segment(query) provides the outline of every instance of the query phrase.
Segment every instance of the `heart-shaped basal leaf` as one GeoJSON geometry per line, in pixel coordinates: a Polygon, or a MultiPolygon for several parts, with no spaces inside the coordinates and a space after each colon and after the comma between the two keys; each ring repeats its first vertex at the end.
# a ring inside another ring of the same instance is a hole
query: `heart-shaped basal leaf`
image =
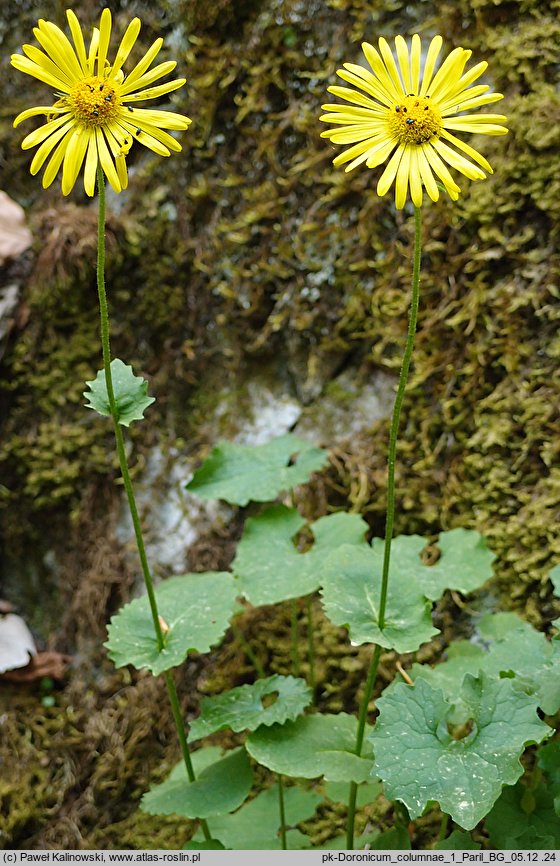
{"type": "MultiPolygon", "coordinates": [[[[125,364],[119,359],[113,359],[110,364],[114,395],[117,408],[119,423],[128,427],[133,420],[142,420],[144,410],[153,403],[156,399],[147,395],[148,383],[145,379],[134,375],[131,366],[125,364]]],[[[111,416],[110,406],[104,370],[100,370],[94,380],[85,382],[90,391],[85,391],[84,395],[89,402],[85,404],[87,408],[91,408],[103,416],[111,416]]]]}
{"type": "Polygon", "coordinates": [[[448,702],[440,689],[436,690],[420,678],[413,686],[398,684],[391,693],[378,701],[379,719],[369,739],[376,751],[373,775],[384,780],[386,797],[403,801],[413,819],[421,815],[428,802],[434,799],[463,829],[470,830],[486,815],[500,794],[503,785],[513,785],[523,772],[519,758],[527,744],[542,741],[551,729],[539,719],[533,699],[515,689],[510,679],[495,680],[484,676],[477,678],[467,675],[462,686],[459,705],[448,702]],[[448,725],[457,722],[460,709],[464,725],[455,724],[451,734],[448,725]]]}
{"type": "Polygon", "coordinates": [[[414,681],[420,676],[435,688],[441,688],[448,699],[452,700],[457,697],[465,674],[469,673],[475,675],[481,670],[490,675],[512,677],[517,688],[523,689],[546,714],[553,715],[560,709],[560,678],[558,671],[560,664],[560,641],[550,640],[516,615],[508,612],[487,615],[480,620],[479,633],[488,646],[486,650],[465,641],[455,642],[447,650],[448,660],[432,668],[424,665],[414,664],[408,673],[414,681]]]}
{"type": "Polygon", "coordinates": [[[288,776],[303,778],[316,778],[322,776],[329,781],[349,782],[354,781],[359,783],[370,779],[372,764],[371,747],[365,744],[361,758],[355,754],[357,719],[353,716],[341,713],[336,715],[316,715],[299,718],[295,721],[267,728],[262,726],[250,735],[246,742],[247,751],[259,763],[273,771],[288,776]]]}
{"type": "Polygon", "coordinates": [[[253,684],[237,687],[219,695],[202,699],[200,716],[191,723],[189,738],[191,741],[208,735],[227,726],[237,733],[244,730],[254,730],[261,725],[270,725],[296,719],[310,703],[312,699],[312,692],[303,679],[290,676],[274,675],[265,679],[260,679],[253,684]]]}
{"type": "Polygon", "coordinates": [[[250,791],[253,779],[248,756],[243,748],[236,749],[221,757],[221,751],[214,746],[192,753],[192,761],[197,779],[193,782],[189,781],[184,763],[177,764],[167,779],[162,783],[155,786],[143,796],[140,805],[142,810],[153,815],[176,815],[193,819],[198,818],[203,819],[232,812],[244,802],[250,791]]]}
{"type": "MultiPolygon", "coordinates": [[[[209,828],[213,836],[221,841],[228,849],[239,850],[276,850],[281,848],[281,841],[279,837],[280,820],[279,792],[276,786],[262,792],[232,815],[224,815],[209,822],[209,828]]],[[[284,787],[284,798],[285,820],[287,828],[293,828],[296,824],[311,819],[322,797],[310,791],[304,791],[297,787],[284,787]]],[[[296,829],[289,829],[287,833],[288,849],[309,847],[309,839],[296,829]]],[[[196,838],[202,836],[198,831],[196,838]]]]}
{"type": "Polygon", "coordinates": [[[156,639],[148,596],[136,599],[123,607],[112,619],[108,627],[108,641],[104,644],[116,668],[129,664],[137,668],[147,668],[155,675],[181,664],[190,651],[205,653],[223,637],[234,609],[237,591],[232,574],[225,572],[209,572],[177,576],[167,579],[157,587],[156,596],[159,613],[168,627],[164,647],[160,652],[156,639]]]}
{"type": "MultiPolygon", "coordinates": [[[[485,540],[477,531],[456,528],[440,534],[437,544],[440,551],[440,557],[434,565],[427,566],[422,563],[420,568],[416,567],[414,571],[427,597],[434,601],[438,600],[446,589],[458,591],[465,594],[474,591],[493,576],[492,564],[496,557],[488,548],[485,540]]],[[[402,535],[398,541],[407,538],[402,535]]]]}
{"type": "MultiPolygon", "coordinates": [[[[415,651],[421,644],[430,640],[439,631],[432,626],[431,603],[411,576],[409,570],[400,571],[396,556],[391,568],[384,627],[380,630],[378,622],[382,563],[382,557],[376,549],[343,545],[326,563],[323,575],[322,602],[326,615],[335,625],[347,627],[352,644],[375,643],[401,653],[415,651]]],[[[414,536],[419,553],[425,544],[424,539],[414,536]]]]}
{"type": "Polygon", "coordinates": [[[273,500],[283,491],[308,481],[313,473],[323,468],[328,461],[327,452],[291,434],[287,434],[262,445],[246,446],[225,442],[218,444],[187,485],[189,491],[205,498],[223,499],[229,503],[244,506],[250,501],[264,502],[273,500]]]}
{"type": "Polygon", "coordinates": [[[498,848],[507,850],[516,849],[560,849],[560,820],[554,808],[552,792],[542,783],[532,790],[520,782],[513,787],[504,788],[503,792],[486,818],[485,824],[489,834],[492,845],[498,848]]]}
{"type": "Polygon", "coordinates": [[[368,547],[364,537],[368,525],[358,515],[341,512],[322,517],[310,526],[315,539],[314,545],[304,553],[299,552],[294,543],[294,536],[305,526],[305,521],[296,510],[278,505],[267,509],[256,517],[247,520],[232,568],[238,580],[241,593],[255,606],[272,604],[306,595],[315,591],[319,588],[326,558],[342,544],[368,547]]]}
{"type": "MultiPolygon", "coordinates": [[[[391,551],[390,583],[396,574],[432,601],[437,601],[443,594],[446,589],[469,593],[478,588],[492,576],[492,566],[495,556],[487,547],[484,538],[476,531],[457,528],[440,534],[437,544],[441,554],[435,565],[426,565],[421,558],[421,553],[428,544],[427,540],[417,535],[399,536],[393,540],[391,551]]],[[[375,538],[372,542],[372,548],[377,558],[381,572],[385,544],[383,539],[375,538]]]]}

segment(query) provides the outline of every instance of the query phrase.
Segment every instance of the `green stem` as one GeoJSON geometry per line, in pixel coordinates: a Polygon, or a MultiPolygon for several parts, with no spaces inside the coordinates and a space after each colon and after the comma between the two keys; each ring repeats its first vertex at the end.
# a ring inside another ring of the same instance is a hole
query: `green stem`
{"type": "Polygon", "coordinates": [[[421,209],[415,206],[415,235],[413,259],[412,288],[412,295],[409,313],[408,332],[393,411],[390,432],[388,455],[388,473],[385,541],[378,620],[378,625],[381,630],[384,626],[389,578],[389,571],[394,522],[395,504],[395,473],[396,451],[401,409],[404,397],[412,355],[416,330],[419,301],[419,288],[421,253],[421,209]]]}
{"type": "MultiPolygon", "coordinates": [[[[407,382],[414,345],[418,313],[421,254],[421,209],[415,206],[415,231],[412,276],[412,284],[407,337],[391,421],[388,452],[388,473],[385,539],[379,607],[377,622],[380,630],[384,629],[389,579],[390,558],[394,524],[395,502],[395,474],[396,450],[401,410],[407,382]]],[[[355,753],[361,755],[363,744],[368,708],[373,692],[382,648],[376,644],[360,708],[355,753]]],[[[347,849],[352,850],[354,841],[354,829],[357,787],[356,783],[351,783],[348,810],[347,849]]]]}
{"type": "Polygon", "coordinates": [[[308,596],[306,601],[307,611],[308,648],[309,668],[309,684],[312,690],[313,698],[315,700],[316,684],[315,650],[313,615],[313,600],[312,596],[308,596]]]}
{"type": "Polygon", "coordinates": [[[253,665],[259,678],[264,678],[266,675],[264,668],[248,642],[245,638],[239,626],[234,621],[231,624],[232,631],[240,645],[241,645],[247,656],[253,665]]]}
{"type": "MultiPolygon", "coordinates": [[[[104,177],[102,168],[98,164],[97,175],[99,197],[98,206],[98,233],[97,284],[100,314],[100,325],[103,361],[107,392],[114,428],[118,458],[132,520],[136,542],[149,602],[159,652],[165,648],[165,639],[159,616],[153,581],[147,559],[144,541],[126,455],[126,451],[115,398],[111,369],[111,360],[108,307],[105,283],[105,216],[106,210],[104,177]]],[[[164,676],[179,740],[189,780],[194,782],[195,776],[190,756],[176,689],[170,672],[166,671],[164,676]]],[[[201,827],[207,841],[211,838],[206,822],[201,820],[201,827]]]]}
{"type": "MultiPolygon", "coordinates": [[[[381,654],[381,647],[378,643],[375,647],[367,678],[363,697],[360,706],[357,732],[355,754],[361,755],[365,733],[366,722],[369,703],[371,699],[376,678],[381,654]]],[[[357,790],[357,784],[352,782],[350,786],[350,791],[348,808],[347,831],[347,850],[353,850],[354,842],[354,831],[357,790]]]]}
{"type": "Polygon", "coordinates": [[[286,820],[285,813],[284,790],[282,774],[278,774],[278,787],[279,801],[280,823],[280,831],[282,850],[287,850],[286,820]]]}
{"type": "Polygon", "coordinates": [[[151,613],[159,651],[165,647],[165,641],[159,617],[153,582],[147,559],[141,526],[129,471],[123,434],[119,420],[112,379],[108,308],[105,284],[105,187],[102,167],[98,165],[97,173],[99,196],[98,229],[97,284],[99,301],[100,321],[103,362],[107,392],[114,428],[118,457],[134,530],[141,566],[150,606],[151,613]]]}
{"type": "MultiPolygon", "coordinates": [[[[188,745],[175,683],[170,670],[164,671],[164,677],[173,716],[188,777],[191,783],[196,780],[195,774],[188,745]]],[[[200,819],[200,826],[206,841],[210,841],[211,836],[206,820],[200,819]]]]}

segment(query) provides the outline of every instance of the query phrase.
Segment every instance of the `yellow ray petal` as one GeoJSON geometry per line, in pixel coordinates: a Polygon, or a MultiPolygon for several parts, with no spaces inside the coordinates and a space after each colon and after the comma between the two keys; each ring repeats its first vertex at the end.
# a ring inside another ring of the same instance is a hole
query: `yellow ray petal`
{"type": "Polygon", "coordinates": [[[384,162],[388,157],[396,145],[396,142],[389,142],[382,140],[374,144],[365,151],[362,155],[355,159],[344,169],[348,172],[366,160],[367,167],[371,168],[384,162]]]}
{"type": "Polygon", "coordinates": [[[111,33],[112,23],[111,13],[109,9],[105,7],[101,15],[99,30],[99,41],[97,53],[97,62],[98,74],[101,78],[105,76],[105,68],[111,33]]]}
{"type": "MultiPolygon", "coordinates": [[[[361,106],[375,112],[386,114],[387,109],[384,105],[380,105],[379,102],[353,89],[335,85],[328,88],[328,92],[353,104],[361,106]]],[[[322,106],[323,110],[328,106],[322,106]]],[[[342,107],[339,104],[338,108],[342,107]]]]}
{"type": "Polygon", "coordinates": [[[73,39],[78,60],[83,72],[84,76],[88,76],[92,72],[88,66],[87,57],[83,35],[79,21],[73,11],[69,9],[66,12],[68,21],[73,39]]]}
{"type": "MultiPolygon", "coordinates": [[[[25,150],[33,147],[39,144],[47,138],[61,126],[65,123],[68,118],[68,115],[63,115],[41,126],[37,129],[27,135],[22,142],[21,147],[25,150]]],[[[75,120],[72,118],[72,125],[75,125],[75,120]]]]}
{"type": "Polygon", "coordinates": [[[423,152],[431,168],[443,183],[452,200],[457,200],[460,193],[460,187],[456,184],[444,163],[433,148],[430,142],[423,144],[423,152]]]}
{"type": "Polygon", "coordinates": [[[14,129],[22,122],[34,116],[40,115],[61,114],[67,112],[67,108],[61,107],[57,108],[53,106],[37,106],[23,111],[18,115],[13,122],[14,129]]]}
{"type": "Polygon", "coordinates": [[[168,111],[136,108],[128,114],[131,116],[125,115],[126,118],[132,122],[140,121],[163,129],[182,130],[187,129],[193,121],[183,115],[168,111]]]}
{"type": "Polygon", "coordinates": [[[393,85],[396,94],[406,93],[396,64],[390,48],[386,40],[381,36],[378,41],[380,52],[384,62],[388,77],[393,85]]]}
{"type": "Polygon", "coordinates": [[[469,98],[458,103],[446,103],[446,108],[440,111],[443,118],[453,113],[461,112],[475,108],[498,101],[503,98],[503,95],[498,93],[490,93],[485,95],[469,98]]]}
{"type": "Polygon", "coordinates": [[[385,139],[373,147],[368,158],[367,165],[368,168],[373,168],[385,162],[396,147],[398,143],[396,139],[385,140],[385,139]]]}
{"type": "Polygon", "coordinates": [[[111,76],[115,75],[121,68],[128,57],[133,47],[137,40],[141,27],[141,23],[140,19],[136,17],[130,22],[118,48],[114,63],[111,68],[111,76]]]}
{"type": "Polygon", "coordinates": [[[403,85],[406,93],[415,93],[412,83],[410,65],[409,52],[406,42],[402,36],[398,35],[395,39],[395,46],[403,85]]]}
{"type": "MultiPolygon", "coordinates": [[[[160,136],[166,136],[166,134],[157,130],[157,137],[155,128],[150,128],[149,133],[144,126],[140,127],[136,127],[121,118],[120,123],[126,134],[127,134],[160,156],[170,156],[170,149],[163,144],[160,140],[160,136]]],[[[173,143],[171,149],[179,152],[182,148],[174,139],[170,139],[173,143]]],[[[168,135],[167,138],[172,138],[168,135]]]]}
{"type": "Polygon", "coordinates": [[[181,87],[185,84],[186,79],[174,79],[176,80],[147,89],[131,93],[122,101],[128,103],[128,102],[141,101],[156,98],[173,91],[181,87]]]}
{"type": "Polygon", "coordinates": [[[389,161],[378,182],[377,187],[377,194],[381,196],[385,195],[393,182],[406,146],[401,143],[389,161]]]}
{"type": "Polygon", "coordinates": [[[147,86],[159,78],[163,77],[173,71],[177,65],[175,61],[167,61],[157,66],[139,78],[131,82],[127,77],[119,90],[122,97],[140,88],[147,86]]]}
{"type": "Polygon", "coordinates": [[[409,180],[411,198],[413,203],[416,207],[421,207],[423,198],[421,173],[420,172],[418,157],[419,152],[421,152],[421,147],[409,148],[410,152],[410,162],[408,174],[409,180]]]}
{"type": "Polygon", "coordinates": [[[65,71],[71,80],[76,80],[80,78],[82,74],[82,69],[72,45],[62,30],[53,23],[48,21],[40,21],[38,26],[34,31],[36,37],[39,42],[59,67],[65,71]]]}
{"type": "Polygon", "coordinates": [[[139,79],[149,67],[159,52],[163,44],[163,39],[160,37],[153,43],[144,56],[131,71],[126,78],[128,84],[131,84],[139,79]]]}
{"type": "Polygon", "coordinates": [[[73,121],[69,121],[58,129],[45,140],[37,150],[33,158],[30,168],[30,172],[33,176],[38,172],[49,155],[52,152],[59,141],[72,130],[74,125],[73,121]]]}
{"type": "Polygon", "coordinates": [[[432,146],[447,163],[466,176],[473,180],[484,179],[486,175],[482,169],[457,153],[444,142],[440,140],[435,140],[430,142],[432,146]]]}
{"type": "Polygon", "coordinates": [[[396,87],[387,70],[382,58],[375,48],[371,44],[364,42],[362,45],[362,49],[366,58],[378,80],[380,86],[385,93],[388,104],[391,105],[403,95],[402,84],[396,87]]]}
{"type": "Polygon", "coordinates": [[[446,119],[445,124],[445,129],[452,129],[459,131],[467,132],[471,134],[498,135],[507,135],[508,129],[504,126],[486,123],[465,122],[465,118],[459,118],[456,120],[446,119]]]}
{"type": "Polygon", "coordinates": [[[98,28],[93,28],[89,51],[88,54],[88,68],[91,69],[92,75],[93,73],[99,44],[100,34],[98,28]]]}
{"type": "Polygon", "coordinates": [[[435,75],[430,86],[430,97],[434,100],[439,100],[439,90],[443,91],[448,86],[449,82],[456,85],[462,71],[471,53],[460,47],[457,47],[448,55],[435,75]]]}
{"type": "Polygon", "coordinates": [[[385,88],[381,88],[376,80],[371,81],[364,76],[361,76],[345,68],[337,70],[337,75],[344,80],[356,87],[360,88],[368,93],[380,102],[389,107],[395,102],[394,97],[388,94],[385,88]]]}
{"type": "Polygon", "coordinates": [[[420,95],[424,96],[428,93],[437,59],[442,46],[443,41],[441,36],[437,35],[432,40],[429,47],[425,63],[420,92],[420,95]]]}
{"type": "Polygon", "coordinates": [[[84,188],[87,195],[91,197],[94,196],[98,161],[98,155],[95,135],[90,135],[89,137],[87,150],[84,169],[84,188]]]}
{"type": "Polygon", "coordinates": [[[101,166],[113,190],[118,193],[121,191],[121,183],[113,159],[106,142],[101,128],[97,127],[95,131],[98,155],[101,166]]]}
{"type": "Polygon", "coordinates": [[[42,186],[46,189],[51,185],[59,170],[64,157],[70,136],[68,133],[64,138],[61,139],[46,167],[42,179],[42,186]]]}
{"type": "Polygon", "coordinates": [[[62,191],[64,195],[68,195],[73,188],[82,165],[87,147],[89,138],[92,132],[80,127],[76,129],[68,138],[68,142],[64,156],[62,186],[62,191]]]}
{"type": "Polygon", "coordinates": [[[30,45],[24,45],[23,50],[25,54],[31,61],[51,75],[55,78],[63,82],[65,92],[69,91],[75,82],[75,78],[70,75],[42,51],[34,46],[30,45]]]}
{"type": "Polygon", "coordinates": [[[417,156],[418,166],[422,181],[431,199],[435,202],[437,202],[439,198],[439,189],[433,175],[432,170],[426,157],[423,145],[417,150],[417,156]]]}
{"type": "Polygon", "coordinates": [[[411,155],[411,147],[405,147],[397,169],[395,185],[395,200],[397,209],[402,209],[406,201],[407,191],[409,182],[409,178],[411,155]]]}
{"type": "Polygon", "coordinates": [[[20,71],[30,75],[57,89],[68,93],[70,89],[67,79],[62,77],[60,71],[55,75],[32,61],[26,57],[17,54],[11,56],[11,65],[20,71]]]}
{"type": "Polygon", "coordinates": [[[457,148],[461,150],[468,155],[483,168],[489,173],[494,173],[488,161],[479,153],[475,149],[451,134],[447,130],[443,129],[441,135],[444,138],[449,141],[457,148]]]}
{"type": "Polygon", "coordinates": [[[421,47],[421,41],[418,34],[414,34],[412,38],[411,47],[411,91],[415,94],[419,94],[420,84],[421,47]]]}

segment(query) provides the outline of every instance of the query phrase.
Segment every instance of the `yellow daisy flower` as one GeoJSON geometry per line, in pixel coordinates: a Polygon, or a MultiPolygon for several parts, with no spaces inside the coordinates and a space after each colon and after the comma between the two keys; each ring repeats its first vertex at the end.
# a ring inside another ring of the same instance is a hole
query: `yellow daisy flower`
{"type": "Polygon", "coordinates": [[[189,118],[178,113],[135,107],[139,101],[155,98],[181,87],[186,79],[178,79],[152,87],[152,83],[174,70],[176,62],[168,61],[149,69],[164,41],[159,37],[127,76],[121,70],[137,39],[141,25],[140,19],[134,18],[128,25],[111,66],[107,59],[112,24],[110,9],[104,9],[87,51],[79,21],[71,9],[66,12],[74,45],[61,29],[49,21],[40,20],[33,33],[43,50],[31,45],[23,45],[23,54],[12,55],[11,64],[17,69],[35,77],[56,89],[57,101],[51,106],[38,106],[24,111],[15,118],[14,127],[33,116],[46,114],[46,123],[27,136],[22,143],[24,150],[39,145],[31,164],[31,172],[34,176],[50,156],[41,181],[45,188],[52,184],[62,164],[62,193],[69,195],[84,164],[84,188],[89,197],[94,194],[97,168],[99,163],[113,189],[118,193],[128,185],[126,157],[134,139],[161,156],[180,151],[182,146],[165,130],[184,130],[192,123],[189,118]]]}
{"type": "Polygon", "coordinates": [[[389,160],[378,182],[377,193],[383,197],[395,181],[396,208],[403,208],[409,191],[414,206],[421,207],[424,187],[433,202],[440,198],[436,176],[454,201],[461,192],[445,163],[473,180],[484,179],[493,170],[487,160],[473,148],[455,136],[452,131],[502,136],[508,131],[501,123],[508,118],[495,114],[469,114],[470,110],[503,99],[502,93],[489,93],[489,85],[472,85],[487,68],[487,62],[480,62],[468,71],[464,71],[472,52],[460,47],[454,49],[436,71],[437,60],[442,46],[442,36],[435,36],[429,46],[421,73],[422,50],[420,37],[416,34],[412,37],[410,50],[402,35],[395,38],[396,60],[386,40],[379,38],[379,52],[371,44],[363,43],[362,48],[372,71],[356,64],[347,63],[336,73],[353,88],[333,86],[327,90],[350,104],[328,104],[321,107],[328,112],[319,119],[337,126],[320,134],[335,143],[352,145],[333,160],[335,165],[346,164],[346,172],[365,162],[368,168],[377,167],[389,160]]]}

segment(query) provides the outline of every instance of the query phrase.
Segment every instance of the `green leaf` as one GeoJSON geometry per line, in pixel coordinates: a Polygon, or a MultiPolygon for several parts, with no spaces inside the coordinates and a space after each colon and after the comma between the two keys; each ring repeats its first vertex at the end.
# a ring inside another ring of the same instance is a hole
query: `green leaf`
{"type": "Polygon", "coordinates": [[[315,539],[314,545],[305,553],[299,552],[293,541],[294,536],[304,527],[305,521],[296,510],[280,505],[276,505],[247,520],[232,568],[239,582],[240,591],[255,606],[275,603],[312,593],[319,588],[326,558],[342,544],[347,543],[368,548],[364,538],[368,525],[357,515],[340,512],[320,518],[310,527],[315,539]]]}
{"type": "MultiPolygon", "coordinates": [[[[131,366],[124,364],[120,359],[113,359],[110,364],[114,395],[118,413],[118,422],[127,428],[133,420],[142,420],[144,410],[156,400],[152,397],[147,396],[148,383],[144,378],[134,376],[131,366]]],[[[85,391],[84,395],[89,402],[85,404],[87,408],[92,408],[103,416],[111,416],[110,406],[104,370],[100,370],[94,380],[85,382],[90,391],[85,391]]]]}
{"type": "Polygon", "coordinates": [[[421,815],[429,800],[435,800],[463,829],[470,830],[486,815],[500,794],[502,786],[514,784],[523,772],[519,759],[527,743],[540,742],[551,730],[538,718],[534,702],[525,694],[515,690],[510,679],[494,680],[484,676],[477,678],[467,674],[461,688],[460,701],[454,704],[447,701],[442,691],[434,689],[422,679],[418,679],[413,687],[399,683],[391,693],[377,702],[380,715],[370,739],[375,751],[374,775],[384,780],[386,797],[403,801],[413,819],[421,815]]]}
{"type": "Polygon", "coordinates": [[[440,598],[446,589],[456,590],[462,593],[471,593],[493,576],[492,564],[496,557],[487,547],[485,539],[476,531],[456,528],[440,534],[437,544],[441,553],[439,560],[432,566],[423,566],[415,571],[427,597],[434,601],[440,598]]]}
{"type": "MultiPolygon", "coordinates": [[[[513,615],[515,619],[510,620],[511,626],[505,635],[491,644],[484,665],[484,670],[494,674],[515,673],[515,683],[530,695],[534,695],[538,704],[546,714],[553,715],[560,709],[560,642],[554,640],[549,641],[544,634],[536,630],[528,623],[513,615]]],[[[490,624],[494,618],[490,615],[481,620],[480,631],[483,636],[488,636],[492,628],[490,624]]]]}
{"type": "Polygon", "coordinates": [[[485,823],[493,847],[507,850],[523,848],[533,850],[551,849],[560,848],[560,822],[554,808],[552,794],[543,783],[530,792],[530,805],[527,801],[528,788],[520,782],[513,787],[505,788],[486,819],[485,823]]]}
{"type": "Polygon", "coordinates": [[[297,718],[312,700],[312,692],[303,679],[286,676],[275,675],[264,679],[257,680],[254,684],[237,687],[216,696],[202,699],[200,716],[191,723],[189,739],[195,740],[227,727],[238,733],[246,729],[253,731],[260,725],[282,724],[288,720],[297,718]],[[275,702],[268,705],[263,703],[263,699],[276,697],[275,702]]]}
{"type": "Polygon", "coordinates": [[[218,444],[187,485],[189,491],[202,497],[222,499],[230,503],[245,506],[250,501],[264,502],[273,500],[283,491],[308,481],[312,474],[323,468],[328,460],[327,452],[291,434],[287,434],[262,445],[246,446],[225,442],[218,444]]]}
{"type": "Polygon", "coordinates": [[[457,697],[465,674],[469,673],[475,675],[481,670],[492,676],[510,676],[517,688],[525,691],[546,714],[553,715],[560,709],[560,677],[558,673],[560,662],[560,642],[555,640],[549,641],[546,636],[512,613],[505,612],[484,616],[479,623],[479,632],[487,644],[487,651],[464,640],[451,645],[448,651],[449,660],[432,668],[415,663],[409,671],[410,676],[414,681],[420,676],[434,687],[442,688],[447,698],[452,699],[457,697]]]}
{"type": "Polygon", "coordinates": [[[288,722],[282,726],[276,724],[270,728],[261,727],[249,736],[246,742],[247,751],[257,762],[277,773],[298,778],[315,778],[323,776],[329,781],[362,782],[369,779],[372,765],[371,748],[367,745],[364,750],[366,756],[358,757],[355,753],[357,718],[341,713],[336,715],[316,715],[298,718],[295,722],[288,722]]]}
{"type": "MultiPolygon", "coordinates": [[[[439,631],[432,626],[431,605],[409,569],[400,567],[403,561],[403,551],[408,555],[411,545],[415,545],[418,554],[425,544],[424,540],[416,536],[410,536],[405,544],[397,544],[401,539],[395,539],[387,600],[385,623],[383,629],[379,629],[378,618],[382,564],[382,545],[373,548],[344,545],[327,560],[323,576],[322,600],[326,615],[335,625],[347,627],[352,644],[375,643],[401,653],[414,651],[439,631]]],[[[423,567],[418,559],[417,568],[423,567]]]]}
{"type": "Polygon", "coordinates": [[[140,805],[142,810],[153,815],[176,815],[193,819],[198,818],[203,819],[224,814],[235,810],[245,801],[251,789],[253,778],[247,754],[243,748],[236,749],[219,758],[220,750],[213,747],[192,754],[193,764],[197,778],[193,783],[189,781],[184,763],[178,764],[164,782],[155,786],[143,796],[140,805]]]}
{"type": "Polygon", "coordinates": [[[437,842],[434,846],[436,850],[481,850],[481,845],[472,839],[471,834],[455,829],[451,833],[448,837],[437,842]]]}
{"type": "MultiPolygon", "coordinates": [[[[280,826],[279,796],[277,787],[273,787],[262,792],[235,813],[211,820],[208,825],[212,835],[217,838],[228,848],[235,850],[276,850],[281,848],[281,841],[278,835],[280,826]]],[[[321,801],[321,797],[311,791],[304,791],[297,787],[285,787],[284,792],[284,801],[286,825],[291,827],[312,817],[318,805],[321,801]]],[[[290,829],[287,834],[289,848],[308,847],[309,839],[297,830],[290,829]]]]}
{"type": "Polygon", "coordinates": [[[549,576],[554,588],[554,594],[556,597],[560,597],[560,563],[550,570],[549,576]]]}
{"type": "Polygon", "coordinates": [[[158,649],[149,602],[147,595],[134,600],[122,608],[112,619],[108,627],[108,640],[104,645],[117,668],[129,664],[137,668],[148,668],[155,675],[181,664],[190,651],[204,653],[220,641],[228,627],[230,617],[234,608],[237,591],[232,575],[226,572],[209,572],[171,577],[157,587],[156,596],[159,612],[169,628],[163,650],[158,649]]]}

